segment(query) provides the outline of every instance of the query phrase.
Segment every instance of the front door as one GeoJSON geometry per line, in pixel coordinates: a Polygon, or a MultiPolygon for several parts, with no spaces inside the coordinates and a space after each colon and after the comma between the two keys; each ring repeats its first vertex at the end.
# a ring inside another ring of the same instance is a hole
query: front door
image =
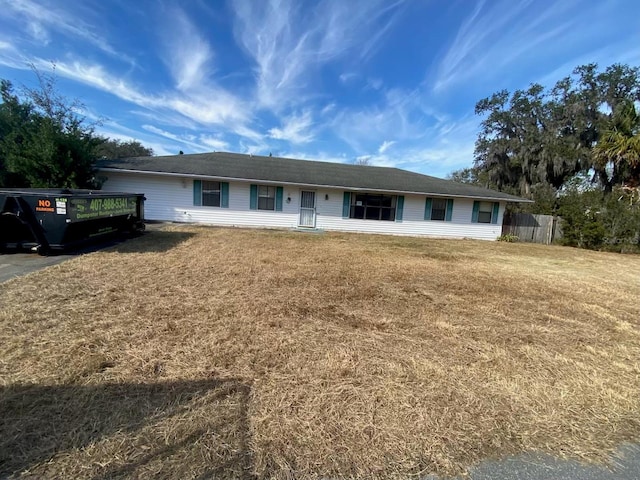
{"type": "Polygon", "coordinates": [[[300,206],[299,227],[307,227],[314,228],[316,219],[315,198],[315,192],[311,191],[301,191],[301,202],[300,206]]]}

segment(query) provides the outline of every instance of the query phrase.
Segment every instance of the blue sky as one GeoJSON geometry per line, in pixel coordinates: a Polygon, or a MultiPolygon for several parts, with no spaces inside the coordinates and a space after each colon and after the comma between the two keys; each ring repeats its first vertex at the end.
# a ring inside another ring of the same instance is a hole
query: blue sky
{"type": "Polygon", "coordinates": [[[142,0],[59,1],[0,0],[0,77],[32,87],[36,78],[27,64],[47,72],[55,62],[59,89],[65,96],[81,100],[88,120],[104,119],[97,132],[113,138],[137,140],[163,154],[227,151],[342,162],[368,158],[373,165],[393,166],[442,177],[453,170],[472,165],[474,144],[481,119],[474,115],[475,102],[499,90],[524,88],[534,81],[549,85],[569,74],[575,66],[596,61],[602,68],[616,62],[640,66],[640,3],[636,0],[568,0],[564,1],[472,0],[445,1],[427,0],[314,0],[237,0],[148,1],[142,0]]]}

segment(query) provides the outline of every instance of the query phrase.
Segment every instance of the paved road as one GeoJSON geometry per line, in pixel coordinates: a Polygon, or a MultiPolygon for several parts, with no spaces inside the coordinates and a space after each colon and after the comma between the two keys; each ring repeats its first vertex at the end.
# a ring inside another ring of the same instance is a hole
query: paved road
{"type": "MultiPolygon", "coordinates": [[[[586,464],[573,460],[561,460],[549,455],[532,453],[510,457],[500,460],[489,460],[472,467],[466,480],[636,480],[640,479],[640,444],[626,444],[619,448],[611,465],[607,466],[586,464]]],[[[429,475],[423,480],[445,480],[435,475],[429,475]]]]}

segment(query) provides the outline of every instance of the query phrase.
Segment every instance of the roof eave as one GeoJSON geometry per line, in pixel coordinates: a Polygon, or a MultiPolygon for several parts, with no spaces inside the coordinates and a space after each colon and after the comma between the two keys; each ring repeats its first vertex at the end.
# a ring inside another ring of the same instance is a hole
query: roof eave
{"type": "Polygon", "coordinates": [[[187,178],[202,179],[223,179],[229,181],[252,182],[259,182],[264,184],[283,185],[343,189],[354,191],[390,193],[398,193],[420,195],[427,195],[436,197],[480,199],[514,203],[535,203],[531,200],[518,198],[508,198],[487,196],[473,195],[447,194],[431,192],[423,192],[407,190],[399,190],[381,189],[351,186],[347,185],[336,185],[294,182],[267,180],[255,178],[235,177],[230,177],[218,175],[209,175],[193,174],[174,172],[165,172],[129,169],[110,167],[99,167],[98,170],[108,172],[123,172],[164,176],[178,176],[187,178]]]}

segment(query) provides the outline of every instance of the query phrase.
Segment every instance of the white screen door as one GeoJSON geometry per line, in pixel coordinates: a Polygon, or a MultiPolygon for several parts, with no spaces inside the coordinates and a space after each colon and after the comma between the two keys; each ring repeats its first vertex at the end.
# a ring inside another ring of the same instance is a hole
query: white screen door
{"type": "Polygon", "coordinates": [[[300,209],[299,226],[304,227],[309,227],[314,228],[315,226],[316,215],[315,202],[315,192],[311,191],[301,191],[301,200],[300,209]]]}

